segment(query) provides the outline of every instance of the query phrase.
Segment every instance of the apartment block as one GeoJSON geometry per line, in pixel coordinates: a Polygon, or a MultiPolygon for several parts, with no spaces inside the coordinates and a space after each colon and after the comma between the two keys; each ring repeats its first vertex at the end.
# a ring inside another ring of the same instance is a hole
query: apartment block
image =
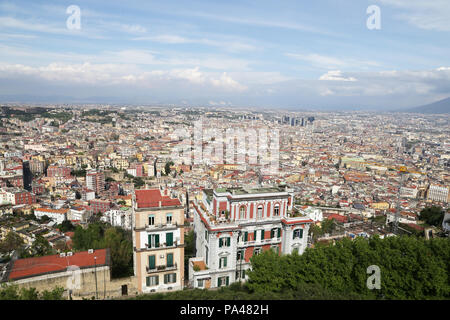
{"type": "Polygon", "coordinates": [[[184,278],[184,208],[178,199],[174,199],[166,194],[162,194],[159,189],[153,189],[149,190],[136,190],[133,201],[133,243],[134,249],[133,254],[135,274],[137,278],[137,285],[138,291],[143,293],[158,292],[170,290],[179,290],[183,288],[184,278]]]}
{"type": "Polygon", "coordinates": [[[307,246],[308,231],[313,220],[303,214],[293,215],[293,194],[287,189],[280,187],[267,187],[252,189],[240,188],[204,189],[201,201],[194,202],[194,225],[196,244],[196,257],[189,260],[189,283],[191,287],[200,288],[211,288],[225,286],[234,282],[246,279],[246,271],[251,268],[250,258],[266,250],[273,250],[279,254],[290,254],[295,250],[301,255],[307,246]]]}

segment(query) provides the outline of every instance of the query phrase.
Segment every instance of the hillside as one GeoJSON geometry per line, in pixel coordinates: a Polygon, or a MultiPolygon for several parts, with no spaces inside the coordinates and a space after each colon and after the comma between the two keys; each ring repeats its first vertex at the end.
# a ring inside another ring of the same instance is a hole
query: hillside
{"type": "Polygon", "coordinates": [[[403,112],[423,113],[434,114],[441,114],[450,113],[450,97],[433,103],[421,106],[409,109],[403,110],[403,112]]]}

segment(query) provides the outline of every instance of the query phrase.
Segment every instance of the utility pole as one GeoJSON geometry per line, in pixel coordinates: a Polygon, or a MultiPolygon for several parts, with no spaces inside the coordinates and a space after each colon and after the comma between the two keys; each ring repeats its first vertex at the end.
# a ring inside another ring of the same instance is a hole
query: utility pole
{"type": "Polygon", "coordinates": [[[97,257],[95,255],[94,260],[95,264],[94,268],[95,272],[94,271],[95,275],[95,279],[96,293],[96,299],[98,299],[98,296],[97,283],[96,267],[96,261],[97,257]]]}

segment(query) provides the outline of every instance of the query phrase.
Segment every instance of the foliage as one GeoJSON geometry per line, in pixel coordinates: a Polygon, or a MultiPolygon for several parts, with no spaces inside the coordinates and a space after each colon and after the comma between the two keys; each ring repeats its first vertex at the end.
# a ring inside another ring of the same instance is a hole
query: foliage
{"type": "Polygon", "coordinates": [[[321,227],[323,234],[326,233],[327,233],[331,234],[335,229],[334,219],[324,219],[321,223],[321,227]]]}
{"type": "Polygon", "coordinates": [[[90,249],[100,249],[109,248],[110,250],[111,262],[112,266],[111,270],[113,278],[128,276],[132,274],[132,247],[131,234],[130,232],[118,227],[112,227],[103,223],[98,222],[90,224],[85,230],[81,226],[77,226],[74,233],[73,242],[73,249],[82,251],[90,249]]]}
{"type": "Polygon", "coordinates": [[[428,207],[423,209],[419,214],[420,220],[422,220],[429,225],[440,227],[442,226],[442,222],[445,214],[441,207],[433,206],[432,207],[428,207]]]}
{"type": "Polygon", "coordinates": [[[75,230],[75,226],[68,220],[66,220],[61,223],[61,224],[57,226],[61,232],[65,233],[68,232],[73,231],[75,230]]]}
{"type": "Polygon", "coordinates": [[[135,188],[139,188],[143,186],[144,184],[145,186],[145,184],[144,180],[140,177],[136,177],[132,179],[134,180],[133,181],[135,188]]]}
{"type": "Polygon", "coordinates": [[[402,236],[383,239],[376,237],[368,239],[362,238],[357,238],[353,241],[346,239],[339,241],[334,245],[323,246],[305,250],[302,256],[295,253],[280,257],[271,251],[252,257],[251,261],[253,270],[248,272],[250,280],[247,285],[252,292],[259,293],[274,292],[279,293],[296,292],[306,284],[318,286],[331,294],[346,296],[353,294],[361,298],[374,299],[450,299],[450,289],[448,271],[450,267],[450,243],[448,239],[439,238],[428,240],[412,237],[402,236]],[[378,265],[381,270],[381,290],[369,290],[366,285],[367,277],[367,268],[371,265],[378,265]]]}
{"type": "Polygon", "coordinates": [[[40,293],[34,288],[21,288],[20,291],[18,286],[14,284],[3,284],[0,288],[0,300],[63,300],[64,287],[57,287],[50,291],[46,290],[40,293]]]}
{"type": "Polygon", "coordinates": [[[23,239],[16,233],[14,232],[9,232],[4,239],[0,243],[0,253],[7,253],[11,251],[19,249],[24,243],[23,239]]]}
{"type": "Polygon", "coordinates": [[[40,235],[37,235],[36,238],[30,248],[26,251],[22,251],[21,256],[21,258],[37,257],[55,254],[55,251],[44,237],[40,235]]]}

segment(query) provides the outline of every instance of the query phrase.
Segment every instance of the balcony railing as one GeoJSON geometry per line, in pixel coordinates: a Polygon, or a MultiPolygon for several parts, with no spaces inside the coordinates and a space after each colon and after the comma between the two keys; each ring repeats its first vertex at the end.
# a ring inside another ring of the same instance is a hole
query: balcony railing
{"type": "Polygon", "coordinates": [[[177,268],[177,263],[174,263],[174,264],[170,266],[166,265],[161,265],[155,266],[156,267],[151,269],[148,265],[146,268],[147,273],[152,273],[165,271],[169,271],[176,270],[177,268]]]}

